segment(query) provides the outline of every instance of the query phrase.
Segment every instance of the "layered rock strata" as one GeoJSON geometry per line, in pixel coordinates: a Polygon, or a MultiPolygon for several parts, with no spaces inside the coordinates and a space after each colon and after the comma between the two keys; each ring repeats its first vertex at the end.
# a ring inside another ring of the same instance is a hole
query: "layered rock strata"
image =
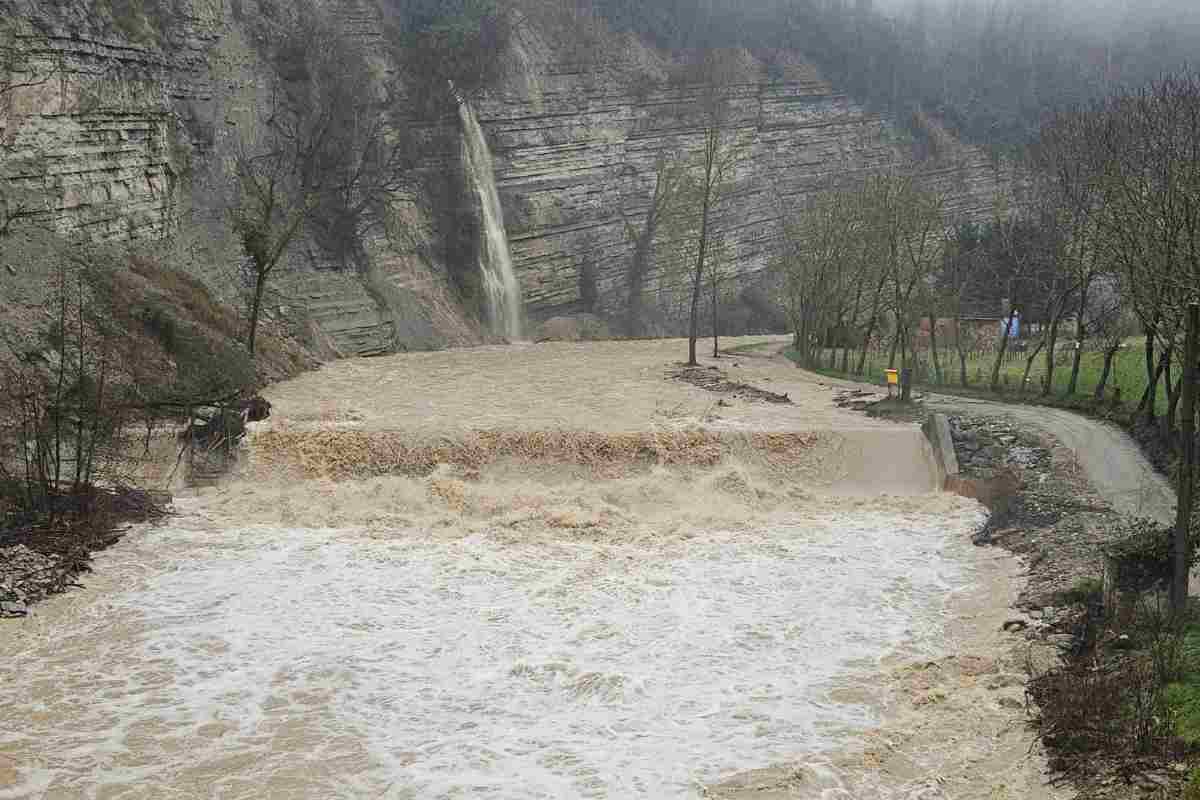
{"type": "MultiPolygon", "coordinates": [[[[7,185],[8,213],[33,214],[62,232],[104,239],[150,240],[222,293],[230,303],[241,302],[239,247],[222,212],[232,196],[232,155],[261,118],[271,78],[249,22],[255,4],[179,0],[171,16],[139,40],[98,13],[41,2],[10,2],[21,63],[9,70],[0,110],[0,170],[7,185]]],[[[701,88],[671,79],[668,59],[628,38],[599,62],[580,63],[568,47],[528,29],[514,38],[509,68],[495,89],[474,103],[493,151],[515,267],[530,320],[589,311],[619,318],[628,306],[631,286],[664,315],[681,295],[689,236],[676,229],[660,231],[645,275],[633,274],[633,236],[653,193],[656,160],[669,151],[694,160],[704,137],[693,112],[701,88]]],[[[734,287],[753,284],[767,269],[777,244],[780,215],[829,178],[850,176],[890,164],[905,150],[887,119],[855,105],[794,54],[766,65],[748,57],[740,79],[728,87],[730,137],[741,144],[735,178],[715,217],[723,263],[734,287]]],[[[466,310],[449,277],[471,254],[444,244],[456,232],[420,180],[409,196],[396,198],[395,225],[370,237],[355,267],[333,262],[308,241],[294,246],[268,297],[269,316],[306,320],[330,354],[356,355],[480,340],[475,310],[466,310]]],[[[1004,181],[983,153],[956,147],[933,170],[955,216],[987,216],[1004,181]]],[[[435,178],[455,172],[458,131],[451,118],[425,125],[443,144],[422,170],[435,178]]],[[[337,0],[344,17],[378,50],[378,27],[362,2],[337,0]]]]}

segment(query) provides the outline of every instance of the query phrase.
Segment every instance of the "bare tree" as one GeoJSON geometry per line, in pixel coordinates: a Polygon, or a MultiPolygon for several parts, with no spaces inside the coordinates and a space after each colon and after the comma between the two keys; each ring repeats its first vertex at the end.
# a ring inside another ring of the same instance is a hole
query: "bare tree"
{"type": "Polygon", "coordinates": [[[731,192],[737,165],[742,155],[729,98],[735,65],[730,54],[710,49],[695,69],[700,85],[696,111],[701,129],[702,143],[694,181],[694,202],[696,210],[696,254],[691,280],[688,365],[697,366],[696,345],[699,335],[700,302],[703,289],[708,256],[714,234],[718,208],[731,192]]]}
{"type": "MultiPolygon", "coordinates": [[[[1043,129],[1032,154],[1035,175],[1040,178],[1039,192],[1050,205],[1063,241],[1060,255],[1075,290],[1075,346],[1066,394],[1073,395],[1077,390],[1083,352],[1083,343],[1088,336],[1089,314],[1093,309],[1091,297],[1095,284],[1109,267],[1099,220],[1104,190],[1102,170],[1096,169],[1094,152],[1088,142],[1089,124],[1080,114],[1068,113],[1052,119],[1043,129]]],[[[1043,393],[1048,394],[1051,389],[1054,363],[1051,351],[1043,393]]]]}
{"type": "MultiPolygon", "coordinates": [[[[667,227],[668,218],[678,213],[687,182],[687,163],[672,146],[661,149],[655,159],[653,182],[649,201],[639,220],[632,219],[626,207],[642,200],[624,197],[620,210],[626,236],[633,246],[628,277],[627,332],[632,335],[636,334],[641,323],[643,295],[646,277],[650,270],[655,240],[662,228],[667,227]]],[[[635,179],[639,173],[631,164],[623,171],[635,179]]]]}
{"type": "Polygon", "coordinates": [[[733,274],[730,263],[728,246],[723,235],[716,234],[710,244],[708,257],[707,276],[711,313],[713,345],[713,358],[719,358],[720,307],[724,299],[733,274]]]}
{"type": "Polygon", "coordinates": [[[792,207],[776,193],[780,207],[781,251],[777,264],[780,275],[782,304],[792,326],[794,346],[800,363],[818,367],[819,353],[813,345],[829,338],[830,329],[845,321],[847,304],[842,297],[852,292],[856,295],[854,316],[862,303],[861,283],[856,268],[862,266],[857,247],[863,227],[861,187],[829,186],[805,198],[800,207],[792,207]]]}
{"type": "Polygon", "coordinates": [[[1186,72],[1166,77],[1140,90],[1119,92],[1099,103],[1061,115],[1050,131],[1070,129],[1084,146],[1077,148],[1100,194],[1090,210],[1106,251],[1124,275],[1125,294],[1145,333],[1145,365],[1148,385],[1138,406],[1149,421],[1155,419],[1157,387],[1165,376],[1169,410],[1162,421],[1164,433],[1171,434],[1180,391],[1171,376],[1172,355],[1180,349],[1186,306],[1200,294],[1200,76],[1186,72]]]}
{"type": "Polygon", "coordinates": [[[362,247],[363,236],[386,220],[392,193],[406,184],[414,155],[403,129],[391,115],[389,98],[361,53],[327,17],[314,12],[298,21],[277,52],[281,77],[273,92],[270,113],[262,130],[245,142],[234,163],[241,196],[230,214],[247,256],[249,287],[247,346],[253,353],[264,291],[296,235],[308,225],[317,242],[335,257],[364,269],[362,247]]]}
{"type": "Polygon", "coordinates": [[[1025,213],[1018,213],[1003,204],[997,204],[989,228],[990,250],[988,254],[989,279],[996,285],[1003,287],[1008,306],[1002,310],[1003,318],[1000,341],[992,364],[989,387],[993,393],[1001,390],[1001,370],[1020,315],[1027,320],[1036,315],[1028,312],[1041,301],[1048,310],[1053,308],[1053,298],[1045,294],[1052,289],[1052,281],[1043,278],[1053,257],[1046,247],[1045,235],[1046,231],[1025,213]]]}
{"type": "Polygon", "coordinates": [[[285,254],[294,237],[315,206],[317,187],[308,182],[304,161],[308,144],[283,136],[273,127],[265,151],[254,153],[242,152],[237,158],[236,169],[241,191],[240,204],[231,210],[232,224],[240,238],[247,257],[251,293],[248,311],[247,347],[251,353],[255,352],[257,329],[264,291],[275,269],[285,254]]]}
{"type": "Polygon", "coordinates": [[[894,365],[899,354],[901,368],[908,368],[913,351],[914,332],[921,318],[933,314],[932,285],[942,257],[945,236],[944,201],[938,193],[925,187],[917,171],[906,165],[898,165],[886,171],[869,176],[862,186],[860,223],[847,229],[847,253],[853,253],[857,247],[863,260],[874,259],[879,264],[877,273],[864,269],[860,276],[874,284],[873,292],[866,337],[872,336],[882,323],[882,314],[890,315],[892,324],[890,364],[894,365]],[[863,240],[871,243],[865,246],[857,243],[863,240]]]}
{"type": "MultiPolygon", "coordinates": [[[[936,314],[932,311],[931,290],[935,270],[942,257],[942,248],[945,242],[944,199],[937,193],[921,187],[918,176],[909,175],[898,178],[900,185],[894,197],[897,204],[894,212],[899,213],[899,224],[893,235],[899,237],[901,256],[892,262],[894,273],[893,277],[894,311],[897,328],[897,338],[901,345],[902,367],[908,367],[905,345],[911,342],[911,333],[923,311],[929,315],[931,326],[931,343],[936,365],[936,314]]],[[[911,384],[904,383],[901,399],[908,400],[911,384]]]]}
{"type": "Polygon", "coordinates": [[[948,241],[937,289],[941,304],[951,318],[953,339],[959,367],[959,383],[964,389],[971,385],[967,367],[968,355],[975,343],[976,335],[967,327],[965,318],[968,308],[969,296],[978,275],[983,269],[984,256],[980,239],[980,231],[976,225],[965,223],[960,225],[948,241]]]}
{"type": "Polygon", "coordinates": [[[1136,320],[1127,307],[1125,292],[1119,284],[1119,275],[1104,275],[1096,279],[1089,294],[1086,331],[1094,346],[1103,353],[1103,364],[1101,374],[1094,391],[1094,399],[1098,402],[1104,399],[1115,359],[1124,345],[1125,341],[1136,329],[1136,320]]]}

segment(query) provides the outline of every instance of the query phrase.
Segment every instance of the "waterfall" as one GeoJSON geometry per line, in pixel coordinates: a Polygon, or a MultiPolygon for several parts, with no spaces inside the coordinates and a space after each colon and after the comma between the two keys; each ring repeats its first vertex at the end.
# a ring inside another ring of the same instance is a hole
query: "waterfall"
{"type": "Polygon", "coordinates": [[[522,300],[520,287],[514,274],[501,205],[496,186],[492,157],[482,130],[471,107],[464,98],[459,103],[459,112],[464,128],[463,159],[466,170],[479,198],[482,211],[483,231],[480,256],[480,268],[493,332],[513,340],[521,337],[522,300]]]}

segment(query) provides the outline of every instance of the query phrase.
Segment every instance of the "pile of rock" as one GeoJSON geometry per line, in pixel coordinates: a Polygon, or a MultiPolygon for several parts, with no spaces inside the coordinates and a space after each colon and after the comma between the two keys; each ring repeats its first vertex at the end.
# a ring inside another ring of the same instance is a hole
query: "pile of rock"
{"type": "Polygon", "coordinates": [[[1036,435],[1019,430],[1014,423],[1004,419],[953,417],[949,420],[957,457],[962,468],[980,472],[988,472],[1009,467],[1019,467],[1026,470],[1044,471],[1050,468],[1050,455],[1036,435]]]}
{"type": "Polygon", "coordinates": [[[62,581],[63,573],[59,556],[40,554],[22,544],[0,549],[0,618],[22,617],[28,613],[29,606],[57,590],[62,581]]]}

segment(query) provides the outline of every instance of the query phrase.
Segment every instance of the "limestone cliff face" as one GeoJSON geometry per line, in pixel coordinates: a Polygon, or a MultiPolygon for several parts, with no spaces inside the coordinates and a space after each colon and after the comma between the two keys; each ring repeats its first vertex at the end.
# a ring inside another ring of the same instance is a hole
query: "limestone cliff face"
{"type": "MultiPolygon", "coordinates": [[[[137,5],[157,14],[115,18],[107,3],[46,0],[0,0],[0,223],[48,225],[63,235],[145,243],[201,278],[230,305],[245,306],[244,256],[230,230],[228,211],[236,193],[232,162],[240,147],[252,143],[268,112],[273,75],[262,54],[263,10],[252,0],[161,0],[137,5]]],[[[315,351],[331,357],[478,342],[478,328],[461,308],[436,257],[438,230],[427,220],[422,197],[396,197],[393,230],[374,232],[362,246],[367,258],[353,268],[333,262],[302,236],[270,283],[265,317],[292,324],[315,351]]],[[[349,25],[359,24],[364,6],[354,0],[339,0],[338,10],[349,25]]],[[[371,21],[362,34],[369,41],[371,21]]]]}
{"type": "Polygon", "coordinates": [[[212,94],[206,78],[205,57],[215,38],[213,26],[198,18],[180,19],[175,33],[178,46],[170,53],[104,28],[97,19],[55,6],[45,8],[31,4],[2,4],[6,25],[0,45],[7,53],[0,75],[0,160],[10,212],[34,213],[64,234],[79,233],[99,239],[162,238],[175,224],[174,207],[179,198],[178,178],[188,155],[173,146],[183,138],[177,127],[182,118],[172,112],[175,102],[202,101],[212,94]]]}
{"type": "MultiPolygon", "coordinates": [[[[579,66],[531,36],[518,43],[523,74],[511,77],[504,89],[483,100],[481,116],[497,155],[497,173],[505,203],[513,254],[530,313],[534,318],[586,310],[584,278],[597,282],[599,310],[618,315],[627,303],[634,244],[625,223],[640,223],[653,191],[656,158],[668,151],[696,163],[705,139],[694,112],[702,87],[663,80],[640,84],[613,79],[593,66],[579,66]]],[[[890,120],[867,111],[836,90],[796,54],[775,54],[771,68],[746,54],[740,78],[725,94],[730,108],[728,138],[741,148],[732,187],[716,213],[717,238],[725,245],[722,260],[738,284],[750,285],[762,276],[777,248],[780,215],[831,179],[848,178],[895,163],[911,154],[911,148],[897,138],[890,120]]],[[[922,165],[928,181],[947,197],[947,212],[955,218],[982,219],[992,215],[996,196],[1008,193],[1008,177],[980,150],[963,146],[943,136],[939,154],[922,165]]],[[[642,288],[648,303],[679,285],[679,252],[692,244],[663,235],[642,288]]],[[[644,71],[671,67],[643,51],[635,56],[644,71]]]]}
{"type": "MultiPolygon", "coordinates": [[[[26,216],[61,231],[98,238],[150,240],[235,303],[241,302],[239,249],[223,212],[232,197],[231,156],[261,122],[272,75],[255,45],[257,6],[250,1],[175,0],[169,18],[123,26],[92,6],[41,0],[0,0],[0,9],[10,21],[7,67],[0,63],[0,142],[0,174],[7,217],[26,216]]],[[[569,47],[527,27],[515,35],[508,67],[495,90],[472,100],[492,147],[516,270],[531,321],[588,310],[620,318],[629,301],[633,247],[629,225],[639,222],[652,195],[655,161],[668,150],[690,157],[698,153],[703,133],[688,116],[699,88],[667,80],[669,60],[634,41],[623,41],[604,62],[580,63],[569,47]]],[[[268,297],[268,316],[304,324],[318,350],[347,355],[481,341],[479,326],[454,289],[449,273],[471,254],[446,245],[454,217],[443,210],[471,201],[432,197],[431,185],[452,193],[466,189],[456,178],[459,131],[450,118],[429,127],[444,143],[410,194],[395,197],[393,223],[364,242],[365,259],[352,269],[333,263],[307,240],[295,244],[268,297]]],[[[733,126],[744,145],[732,190],[717,213],[723,259],[736,284],[749,285],[767,268],[776,238],[782,199],[792,202],[832,175],[852,174],[885,165],[901,150],[888,122],[839,94],[796,54],[766,66],[748,57],[742,79],[729,89],[733,126]]],[[[937,164],[936,174],[956,214],[987,215],[1002,181],[983,154],[959,147],[937,164]]],[[[651,269],[636,281],[649,302],[665,309],[678,300],[680,251],[687,243],[664,231],[657,239],[651,269]]],[[[359,0],[330,0],[369,46],[378,28],[375,12],[359,0]]]]}

